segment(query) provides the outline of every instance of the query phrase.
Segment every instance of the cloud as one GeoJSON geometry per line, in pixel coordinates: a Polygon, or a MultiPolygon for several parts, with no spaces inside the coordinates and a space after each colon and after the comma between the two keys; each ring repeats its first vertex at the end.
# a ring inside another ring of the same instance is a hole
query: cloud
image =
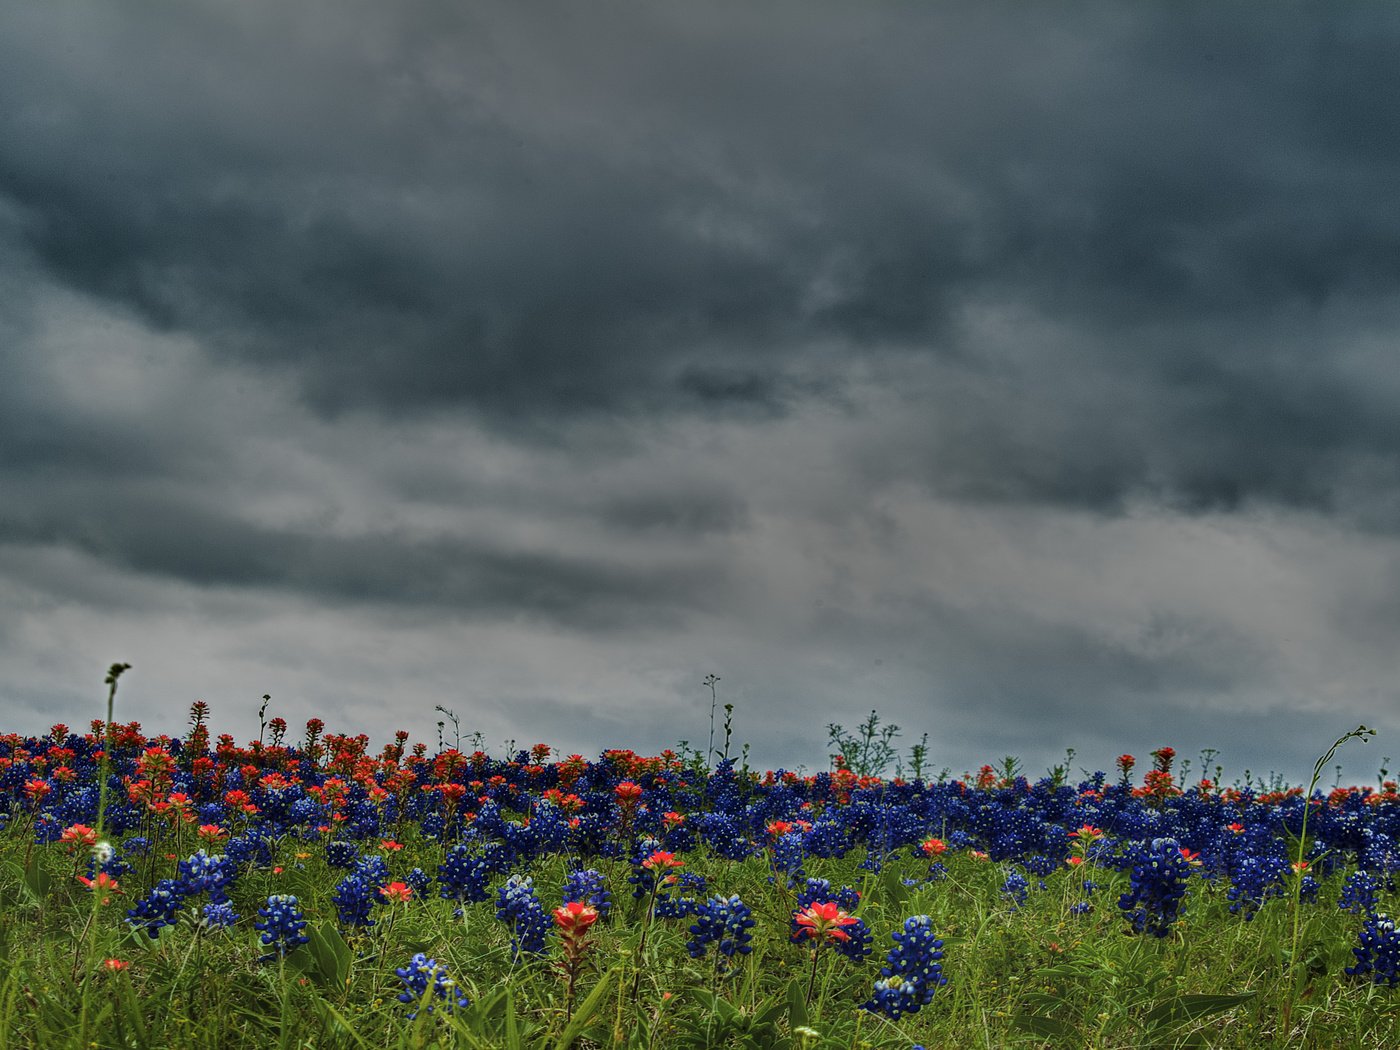
{"type": "Polygon", "coordinates": [[[559,721],[601,746],[622,726],[663,745],[703,674],[715,671],[748,709],[759,745],[821,752],[823,726],[881,706],[906,728],[933,724],[959,752],[996,745],[1042,754],[1051,735],[1148,735],[1281,711],[1249,746],[1301,762],[1327,706],[1348,717],[1385,717],[1400,499],[1400,374],[1393,368],[1400,247],[1394,55],[1400,12],[1287,8],[1265,21],[1230,9],[792,4],[519,7],[520,5],[187,3],[176,12],[91,4],[13,10],[0,22],[0,293],[11,307],[0,316],[0,555],[17,597],[0,614],[7,660],[38,644],[15,702],[30,712],[82,694],[41,623],[102,667],[118,658],[84,639],[186,653],[158,688],[194,690],[196,666],[286,681],[302,698],[378,725],[374,696],[403,688],[425,712],[437,690],[473,682],[501,736],[514,716],[559,721]],[[315,681],[354,650],[414,650],[412,674],[390,660],[352,664],[367,683],[352,695],[315,681]]]}

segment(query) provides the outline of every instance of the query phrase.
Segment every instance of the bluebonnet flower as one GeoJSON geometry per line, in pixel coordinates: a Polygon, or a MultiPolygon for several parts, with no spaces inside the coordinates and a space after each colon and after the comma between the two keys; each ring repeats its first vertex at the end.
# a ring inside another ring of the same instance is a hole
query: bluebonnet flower
{"type": "Polygon", "coordinates": [[[236,869],[226,855],[210,856],[202,849],[177,865],[186,894],[191,896],[203,892],[208,894],[210,903],[218,904],[228,901],[227,888],[236,878],[236,869]]]}
{"type": "Polygon", "coordinates": [[[418,897],[423,897],[431,886],[433,878],[420,868],[415,867],[405,876],[405,881],[413,890],[418,897]]]}
{"type": "Polygon", "coordinates": [[[348,927],[371,927],[376,922],[370,917],[373,906],[378,902],[378,884],[353,873],[338,883],[332,897],[341,924],[348,927]]]}
{"type": "Polygon", "coordinates": [[[914,1013],[931,1002],[937,988],[947,983],[941,968],[943,942],[933,935],[930,916],[920,915],[905,919],[902,930],[891,935],[897,946],[888,953],[886,965],[881,970],[882,978],[875,980],[872,998],[861,1006],[866,1010],[882,1013],[896,1021],[903,1013],[914,1013]]]}
{"type": "Polygon", "coordinates": [[[325,849],[326,862],[331,868],[351,869],[360,855],[356,844],[344,841],[338,840],[327,843],[325,849]]]}
{"type": "Polygon", "coordinates": [[[1016,910],[1027,900],[1028,890],[1028,882],[1024,875],[1014,871],[1008,871],[1006,880],[1001,888],[1002,895],[1008,898],[1012,911],[1016,910]]]}
{"type": "Polygon", "coordinates": [[[1378,880],[1367,871],[1359,870],[1349,875],[1345,881],[1338,903],[1338,908],[1358,914],[1374,915],[1377,904],[1376,894],[1380,887],[1378,880]]]}
{"type": "Polygon", "coordinates": [[[203,906],[201,925],[208,930],[233,927],[241,917],[233,909],[231,904],[226,901],[219,903],[208,903],[203,906]]]}
{"type": "MultiPolygon", "coordinates": [[[[449,976],[447,967],[417,952],[406,967],[397,968],[395,972],[405,985],[405,990],[396,997],[399,1001],[414,1007],[428,997],[430,1001],[426,1008],[428,1014],[434,1012],[435,1004],[441,1006],[443,1013],[450,1013],[459,1008],[465,1008],[470,1005],[469,999],[459,991],[455,981],[449,976]]],[[[409,1013],[409,1019],[417,1018],[417,1009],[409,1013]]]]}
{"type": "Polygon", "coordinates": [[[498,891],[497,918],[508,923],[511,928],[512,959],[517,962],[522,953],[541,954],[545,949],[545,938],[551,927],[551,921],[544,911],[534,891],[533,878],[525,875],[512,875],[498,891]]]}
{"type": "MultiPolygon", "coordinates": [[[[500,873],[501,852],[489,850],[479,856],[473,856],[465,844],[457,844],[449,851],[443,864],[439,866],[439,896],[443,899],[456,901],[460,904],[484,901],[489,898],[488,884],[493,875],[500,873]]],[[[460,905],[455,913],[460,916],[462,912],[460,905]]]]}
{"type": "Polygon", "coordinates": [[[179,881],[167,879],[161,881],[129,911],[127,921],[134,927],[143,929],[152,940],[158,938],[160,929],[165,926],[175,925],[178,920],[178,910],[184,900],[184,888],[179,881]]]}
{"type": "Polygon", "coordinates": [[[1299,900],[1303,903],[1315,903],[1320,889],[1320,884],[1311,874],[1303,874],[1300,879],[1299,894],[1299,900]]]}
{"type": "Polygon", "coordinates": [[[1267,854],[1245,854],[1233,859],[1231,875],[1231,886],[1226,896],[1230,901],[1229,910],[1233,913],[1242,913],[1246,921],[1251,921],[1267,899],[1281,896],[1284,891],[1284,876],[1288,869],[1287,864],[1281,857],[1267,854]]]}
{"type": "Polygon", "coordinates": [[[258,909],[258,914],[262,920],[253,924],[261,932],[262,945],[275,948],[273,952],[259,958],[261,962],[281,957],[299,945],[307,943],[309,938],[303,933],[307,923],[298,907],[297,897],[290,895],[273,895],[268,897],[266,906],[258,909]]]}
{"type": "Polygon", "coordinates": [[[1169,838],[1157,838],[1148,847],[1139,851],[1132,868],[1129,892],[1121,895],[1118,905],[1137,933],[1147,933],[1157,937],[1165,937],[1179,916],[1191,868],[1177,841],[1169,838]]]}
{"type": "Polygon", "coordinates": [[[707,879],[698,873],[682,872],[668,877],[668,883],[674,884],[675,891],[658,893],[654,902],[653,914],[658,918],[669,919],[683,918],[695,914],[700,902],[699,897],[704,894],[707,888],[707,879]]]}
{"type": "Polygon", "coordinates": [[[598,912],[600,917],[606,918],[611,911],[612,897],[602,873],[593,869],[571,871],[565,879],[562,891],[562,897],[565,902],[576,901],[590,905],[598,912]]]}
{"type": "Polygon", "coordinates": [[[1346,968],[1346,973],[1355,976],[1369,976],[1374,984],[1384,984],[1393,987],[1400,982],[1400,934],[1393,920],[1382,914],[1369,917],[1360,933],[1358,946],[1352,949],[1357,961],[1357,965],[1346,968]]]}
{"type": "Polygon", "coordinates": [[[1091,902],[1081,901],[1070,906],[1069,910],[1069,914],[1077,916],[1087,915],[1093,912],[1094,908],[1091,902]]]}
{"type": "Polygon", "coordinates": [[[778,836],[771,846],[771,864],[774,871],[786,875],[789,887],[795,878],[804,876],[803,866],[805,858],[804,839],[802,832],[791,832],[778,836]]]}
{"type": "Polygon", "coordinates": [[[710,943],[716,944],[719,958],[723,960],[732,959],[735,954],[745,955],[751,952],[751,929],[755,925],[750,908],[736,894],[728,898],[714,897],[696,907],[697,921],[689,928],[692,935],[687,944],[688,953],[697,958],[704,955],[710,943]]]}

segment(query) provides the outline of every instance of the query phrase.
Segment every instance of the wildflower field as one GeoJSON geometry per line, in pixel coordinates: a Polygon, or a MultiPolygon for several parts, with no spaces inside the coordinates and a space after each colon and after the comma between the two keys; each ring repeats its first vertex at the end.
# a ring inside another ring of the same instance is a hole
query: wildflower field
{"type": "Polygon", "coordinates": [[[256,742],[211,736],[206,705],[196,703],[183,736],[153,736],[108,717],[81,734],[57,724],[46,736],[0,736],[0,1021],[4,1046],[627,1047],[1400,1046],[1400,935],[1389,918],[1400,861],[1400,800],[1394,783],[1323,790],[1183,779],[1171,748],[1160,748],[1140,777],[1132,756],[1120,756],[1113,771],[1074,778],[1063,766],[1036,781],[988,766],[962,777],[878,778],[839,755],[826,773],[758,772],[693,752],[559,757],[546,744],[500,756],[396,740],[375,751],[366,736],[329,735],[315,718],[295,741],[276,717],[256,742]]]}

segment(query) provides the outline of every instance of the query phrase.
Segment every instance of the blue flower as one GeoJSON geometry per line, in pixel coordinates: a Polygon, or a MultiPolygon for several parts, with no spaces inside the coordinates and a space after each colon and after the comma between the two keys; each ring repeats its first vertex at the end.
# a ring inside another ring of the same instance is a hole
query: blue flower
{"type": "Polygon", "coordinates": [[[325,850],[326,862],[330,867],[344,869],[351,869],[359,856],[359,850],[353,843],[337,840],[327,843],[325,850]]]}
{"type": "Polygon", "coordinates": [[[231,927],[236,924],[240,917],[233,909],[231,904],[227,902],[204,904],[202,911],[202,925],[209,930],[231,927]]]}
{"type": "Polygon", "coordinates": [[[687,950],[692,957],[702,957],[710,944],[716,944],[719,956],[731,960],[735,954],[745,955],[751,952],[751,930],[755,924],[750,908],[736,894],[728,898],[713,897],[695,908],[697,920],[689,929],[692,935],[687,944],[687,950]]]}
{"type": "Polygon", "coordinates": [[[500,873],[501,856],[499,849],[489,851],[479,856],[472,856],[465,844],[457,844],[449,851],[443,864],[439,865],[439,895],[443,899],[464,903],[486,901],[489,896],[488,884],[493,875],[500,873]]]}
{"type": "Polygon", "coordinates": [[[340,923],[347,927],[371,927],[376,922],[370,917],[372,909],[379,899],[377,883],[371,882],[359,875],[352,874],[338,883],[332,897],[332,901],[335,905],[340,923]]]}
{"type": "Polygon", "coordinates": [[[497,918],[508,923],[511,927],[512,961],[518,961],[521,953],[540,954],[544,953],[546,936],[551,928],[551,922],[537,898],[531,876],[512,875],[498,891],[497,918]]]}
{"type": "Polygon", "coordinates": [[[1026,902],[1028,893],[1028,880],[1021,873],[1014,871],[1008,871],[1006,879],[1001,889],[1001,894],[1007,898],[1013,911],[1026,902]]]}
{"type": "Polygon", "coordinates": [[[299,945],[307,943],[309,939],[303,932],[307,924],[298,906],[297,897],[290,895],[273,895],[268,897],[266,906],[257,910],[262,921],[254,923],[255,929],[262,931],[261,940],[264,946],[274,947],[274,951],[259,958],[259,962],[281,957],[299,945]]]}
{"type": "Polygon", "coordinates": [[[571,871],[566,878],[562,890],[562,898],[565,903],[575,901],[589,904],[598,912],[600,917],[606,918],[612,908],[612,897],[601,872],[593,869],[571,871]]]}
{"type": "Polygon", "coordinates": [[[167,879],[161,881],[129,911],[127,921],[134,927],[143,929],[152,940],[158,938],[160,929],[168,925],[175,925],[178,920],[178,910],[184,900],[185,888],[179,881],[167,879]]]}
{"type": "MultiPolygon", "coordinates": [[[[459,1008],[465,1008],[470,1005],[469,999],[459,991],[454,980],[450,978],[447,967],[421,953],[416,953],[407,966],[395,969],[397,976],[404,982],[405,990],[397,996],[398,1001],[414,1006],[429,997],[427,1012],[431,1014],[435,1010],[434,1001],[441,1006],[444,1013],[450,1013],[459,1008]]],[[[411,1020],[417,1016],[416,1008],[408,1015],[411,1020]]]]}
{"type": "Polygon", "coordinates": [[[1338,908],[1358,914],[1374,915],[1377,904],[1376,894],[1380,887],[1379,881],[1365,870],[1358,870],[1349,875],[1345,881],[1338,903],[1338,908]]]}
{"type": "Polygon", "coordinates": [[[1357,961],[1357,965],[1346,968],[1346,973],[1355,976],[1370,976],[1373,984],[1393,987],[1400,982],[1400,933],[1393,920],[1380,913],[1368,919],[1359,935],[1359,945],[1352,949],[1357,961]]]}
{"type": "Polygon", "coordinates": [[[1147,933],[1157,937],[1165,937],[1179,916],[1191,868],[1176,839],[1157,838],[1148,847],[1139,851],[1131,872],[1129,892],[1121,896],[1118,904],[1136,933],[1147,933]]]}
{"type": "Polygon", "coordinates": [[[891,935],[897,946],[888,953],[886,965],[881,970],[882,978],[875,980],[872,998],[862,1005],[864,1009],[885,1014],[893,1020],[905,1013],[914,1013],[931,1002],[936,989],[947,982],[941,968],[943,942],[933,935],[930,918],[925,914],[906,919],[902,931],[891,935]]]}

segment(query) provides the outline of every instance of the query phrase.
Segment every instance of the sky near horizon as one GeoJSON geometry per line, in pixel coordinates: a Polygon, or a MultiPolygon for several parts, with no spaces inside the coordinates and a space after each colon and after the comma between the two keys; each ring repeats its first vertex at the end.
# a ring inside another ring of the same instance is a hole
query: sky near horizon
{"type": "Polygon", "coordinates": [[[214,731],[256,736],[258,710],[384,741],[400,726],[435,747],[440,703],[491,745],[544,741],[570,753],[708,742],[711,673],[757,766],[824,767],[829,721],[854,726],[873,708],[955,773],[1017,754],[1033,775],[1076,748],[1075,768],[1110,770],[1118,753],[1217,748],[1228,779],[1274,768],[1297,780],[1334,738],[1363,721],[1381,734],[1342,753],[1350,781],[1370,783],[1400,734],[1400,5],[552,2],[7,4],[0,18],[0,729],[29,732],[101,716],[107,665],[126,660],[117,717],[178,734],[193,699],[209,701],[214,731]]]}

